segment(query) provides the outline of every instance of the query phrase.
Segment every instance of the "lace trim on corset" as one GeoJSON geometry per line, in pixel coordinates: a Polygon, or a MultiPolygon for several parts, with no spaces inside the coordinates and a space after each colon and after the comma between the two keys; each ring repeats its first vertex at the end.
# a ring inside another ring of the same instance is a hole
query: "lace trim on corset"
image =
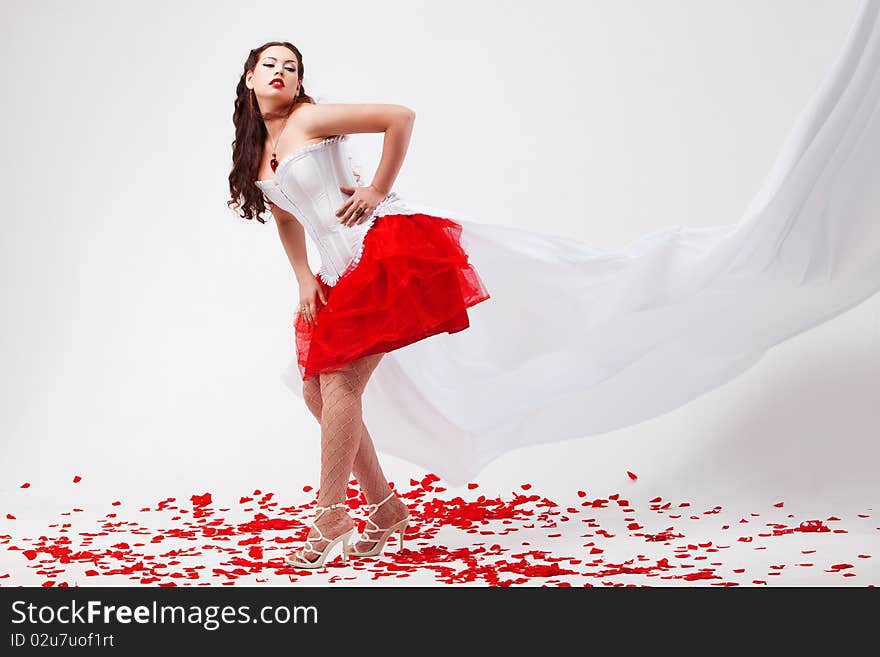
{"type": "MultiPolygon", "coordinates": [[[[276,173],[287,162],[304,154],[320,148],[323,148],[338,141],[345,141],[348,137],[347,133],[338,135],[327,137],[320,141],[296,149],[283,158],[278,164],[276,168],[276,173]]],[[[272,182],[274,179],[260,182],[272,182]]]]}

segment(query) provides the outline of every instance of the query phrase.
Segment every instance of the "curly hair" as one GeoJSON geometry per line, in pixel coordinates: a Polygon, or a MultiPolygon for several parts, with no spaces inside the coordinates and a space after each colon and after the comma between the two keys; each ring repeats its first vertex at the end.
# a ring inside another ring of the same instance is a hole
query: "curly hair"
{"type": "MultiPolygon", "coordinates": [[[[235,138],[232,144],[232,169],[228,178],[231,197],[226,206],[241,210],[241,217],[249,220],[255,218],[262,223],[267,222],[259,216],[266,211],[263,194],[256,183],[267,135],[267,130],[260,110],[257,103],[252,103],[252,109],[248,102],[251,91],[245,84],[247,72],[254,71],[262,51],[271,46],[280,45],[290,49],[295,55],[298,61],[299,74],[301,82],[305,73],[301,52],[291,43],[284,41],[271,41],[251,50],[244,64],[244,70],[237,86],[233,117],[235,129],[235,138]]],[[[314,99],[306,93],[302,83],[291,107],[291,113],[298,103],[315,103],[314,99]]]]}

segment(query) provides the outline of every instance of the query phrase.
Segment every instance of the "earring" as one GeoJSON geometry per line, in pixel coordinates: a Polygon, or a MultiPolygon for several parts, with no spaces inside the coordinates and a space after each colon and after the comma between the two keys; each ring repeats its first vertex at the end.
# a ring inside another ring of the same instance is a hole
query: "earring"
{"type": "Polygon", "coordinates": [[[253,95],[253,90],[252,88],[249,92],[248,99],[249,111],[253,112],[253,101],[252,103],[253,95]]]}

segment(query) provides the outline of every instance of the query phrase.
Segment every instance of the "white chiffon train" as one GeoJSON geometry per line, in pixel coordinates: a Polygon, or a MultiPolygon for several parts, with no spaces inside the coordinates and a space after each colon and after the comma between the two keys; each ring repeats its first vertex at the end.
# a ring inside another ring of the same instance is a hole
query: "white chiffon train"
{"type": "MultiPolygon", "coordinates": [[[[862,0],[841,52],[818,90],[803,109],[762,186],[739,222],[707,228],[668,227],[646,235],[618,251],[601,250],[572,239],[477,222],[453,211],[406,202],[419,211],[456,220],[463,225],[462,243],[493,298],[470,309],[471,327],[459,333],[434,336],[385,355],[364,392],[364,418],[377,449],[426,468],[456,486],[471,480],[492,460],[516,447],[583,437],[627,426],[668,412],[732,379],[759,361],[769,348],[852,308],[880,289],[880,0],[862,0]]],[[[300,397],[302,385],[294,356],[281,378],[300,397]]]]}

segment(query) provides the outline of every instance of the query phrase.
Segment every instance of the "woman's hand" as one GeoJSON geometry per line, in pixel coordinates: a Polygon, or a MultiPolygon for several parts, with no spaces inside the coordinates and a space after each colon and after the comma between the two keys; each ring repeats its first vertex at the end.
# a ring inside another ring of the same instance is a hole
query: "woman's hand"
{"type": "Polygon", "coordinates": [[[315,320],[318,308],[318,299],[323,304],[328,303],[325,294],[316,277],[314,275],[300,283],[299,287],[300,293],[299,312],[301,316],[307,324],[311,325],[315,320]]]}
{"type": "Polygon", "coordinates": [[[371,185],[366,187],[353,187],[341,186],[340,189],[347,194],[352,194],[336,212],[336,216],[341,217],[340,221],[343,225],[350,226],[363,223],[387,196],[371,185]]]}

